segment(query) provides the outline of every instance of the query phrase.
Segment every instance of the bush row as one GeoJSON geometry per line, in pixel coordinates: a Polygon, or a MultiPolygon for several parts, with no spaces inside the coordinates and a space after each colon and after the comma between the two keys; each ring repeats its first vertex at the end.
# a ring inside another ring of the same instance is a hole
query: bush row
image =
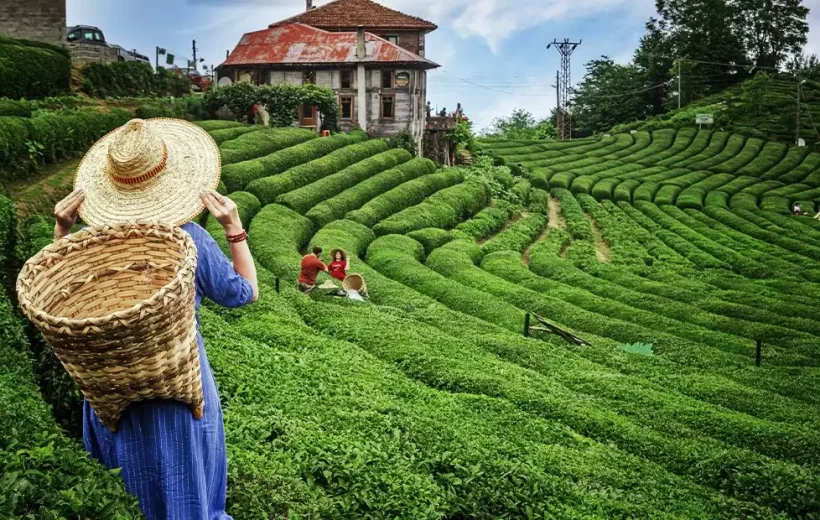
{"type": "Polygon", "coordinates": [[[83,90],[89,95],[98,98],[121,97],[181,97],[191,93],[191,82],[188,77],[161,67],[155,72],[150,64],[137,61],[124,61],[109,63],[93,63],[86,65],[81,69],[83,90]]]}
{"type": "MultiPolygon", "coordinates": [[[[360,161],[341,170],[300,188],[296,189],[278,197],[276,202],[291,208],[300,213],[304,214],[318,204],[374,176],[411,160],[411,154],[402,148],[382,152],[360,161]]],[[[371,141],[375,144],[379,141],[371,141]]],[[[376,149],[382,149],[381,145],[376,149]]]]}
{"type": "Polygon", "coordinates": [[[0,97],[15,99],[36,99],[64,94],[70,90],[71,70],[70,58],[62,49],[46,44],[3,37],[0,41],[0,77],[4,78],[0,85],[0,97]]]}
{"type": "Polygon", "coordinates": [[[375,139],[368,141],[354,144],[334,151],[324,156],[291,168],[280,174],[265,177],[255,180],[248,184],[247,191],[255,194],[263,205],[272,204],[279,196],[317,181],[350,166],[366,160],[372,156],[385,151],[388,147],[384,140],[375,139]]]}
{"type": "Polygon", "coordinates": [[[546,215],[536,213],[521,218],[493,237],[482,245],[483,253],[488,254],[497,251],[501,251],[508,250],[521,252],[538,237],[547,225],[547,219],[546,215]]]}
{"type": "Polygon", "coordinates": [[[468,236],[476,240],[480,240],[487,237],[500,230],[512,215],[514,207],[499,200],[495,205],[483,209],[470,219],[460,223],[455,228],[468,236]]]}
{"type": "Polygon", "coordinates": [[[81,110],[56,113],[43,113],[31,118],[9,117],[0,117],[0,180],[7,181],[23,178],[36,169],[46,164],[84,152],[98,139],[112,130],[126,123],[132,116],[125,110],[113,110],[108,113],[90,109],[81,110]]]}
{"type": "Polygon", "coordinates": [[[558,199],[563,214],[566,220],[567,229],[571,236],[576,240],[586,240],[592,238],[592,232],[590,224],[586,218],[583,211],[574,196],[568,190],[555,188],[551,190],[551,194],[558,199]]]}
{"type": "Polygon", "coordinates": [[[244,190],[252,181],[281,173],[291,168],[321,157],[338,149],[367,139],[367,135],[359,132],[348,134],[336,134],[332,136],[313,140],[258,158],[231,164],[223,168],[222,177],[229,192],[244,190]]]}
{"type": "Polygon", "coordinates": [[[254,257],[260,264],[275,275],[295,282],[300,268],[301,256],[299,252],[308,242],[313,233],[313,225],[308,219],[288,208],[275,204],[270,204],[262,208],[251,221],[249,232],[251,238],[249,244],[254,257]]]}
{"type": "Polygon", "coordinates": [[[479,180],[468,180],[463,183],[444,189],[432,195],[419,204],[407,208],[381,221],[372,228],[377,235],[402,234],[412,231],[429,227],[452,228],[463,220],[484,208],[489,199],[489,189],[488,184],[479,180]]]}
{"type": "Polygon", "coordinates": [[[358,209],[347,213],[346,218],[356,221],[366,226],[371,227],[390,216],[407,208],[420,203],[426,198],[439,191],[464,181],[464,174],[462,170],[457,168],[449,168],[441,171],[416,178],[398,186],[371,199],[358,209]]]}
{"type": "Polygon", "coordinates": [[[223,166],[265,156],[283,149],[297,145],[317,137],[316,133],[309,129],[295,128],[264,128],[256,127],[257,131],[242,135],[222,143],[220,147],[223,166]]]}
{"type": "MultiPolygon", "coordinates": [[[[415,179],[434,173],[436,165],[428,159],[416,158],[387,171],[378,174],[347,189],[336,195],[321,202],[310,209],[305,215],[318,227],[322,227],[335,219],[342,219],[347,214],[361,207],[369,201],[375,201],[378,197],[386,192],[415,179]]],[[[455,182],[459,182],[464,177],[459,177],[455,182]]]]}

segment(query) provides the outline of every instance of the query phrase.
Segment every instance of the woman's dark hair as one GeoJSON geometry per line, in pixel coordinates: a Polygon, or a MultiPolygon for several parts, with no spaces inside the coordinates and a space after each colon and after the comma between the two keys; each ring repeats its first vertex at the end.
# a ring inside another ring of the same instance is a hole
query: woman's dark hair
{"type": "Polygon", "coordinates": [[[313,254],[317,255],[317,256],[323,252],[322,248],[318,246],[314,246],[312,250],[313,254]]]}

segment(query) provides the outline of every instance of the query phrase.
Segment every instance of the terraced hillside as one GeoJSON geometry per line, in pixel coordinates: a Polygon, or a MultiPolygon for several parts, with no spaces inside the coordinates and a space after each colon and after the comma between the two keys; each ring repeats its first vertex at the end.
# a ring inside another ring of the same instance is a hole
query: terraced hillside
{"type": "MultiPolygon", "coordinates": [[[[432,163],[358,134],[318,138],[289,129],[255,129],[205,122],[201,125],[220,138],[225,165],[223,180],[249,228],[251,249],[260,267],[264,293],[257,304],[238,310],[202,308],[202,330],[222,396],[230,461],[229,512],[237,519],[275,518],[820,518],[820,327],[815,317],[820,288],[820,235],[816,220],[780,214],[790,201],[820,202],[812,193],[820,157],[721,132],[663,131],[568,143],[494,143],[489,149],[510,164],[521,163],[529,177],[517,177],[478,158],[476,168],[436,169],[432,163]],[[301,252],[311,245],[347,250],[353,272],[364,274],[371,298],[367,304],[300,294],[294,287],[301,252]],[[586,339],[591,346],[574,346],[553,335],[522,334],[526,312],[534,312],[586,339]],[[763,340],[762,366],[755,365],[755,340],[763,340]]],[[[27,241],[47,240],[48,230],[29,223],[27,241]]],[[[205,219],[203,224],[221,241],[220,227],[205,219]]]]}
{"type": "Polygon", "coordinates": [[[674,205],[682,209],[726,208],[752,210],[763,209],[787,214],[795,201],[808,211],[815,211],[820,201],[820,154],[809,152],[807,148],[790,147],[786,144],[717,131],[684,128],[619,134],[598,140],[580,140],[569,142],[486,142],[486,148],[509,165],[519,165],[528,172],[533,186],[541,189],[556,188],[569,189],[574,195],[588,194],[599,200],[633,203],[646,201],[661,205],[674,205]]]}

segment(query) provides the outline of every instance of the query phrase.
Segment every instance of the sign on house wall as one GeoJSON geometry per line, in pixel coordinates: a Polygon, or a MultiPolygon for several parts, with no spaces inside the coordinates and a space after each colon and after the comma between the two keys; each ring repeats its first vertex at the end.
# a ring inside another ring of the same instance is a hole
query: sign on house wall
{"type": "Polygon", "coordinates": [[[712,114],[697,114],[696,117],[696,124],[697,124],[701,125],[706,124],[710,125],[714,123],[714,119],[712,114]]]}
{"type": "Polygon", "coordinates": [[[405,88],[409,85],[410,81],[410,76],[409,72],[403,71],[397,73],[395,77],[395,86],[398,88],[405,88]]]}

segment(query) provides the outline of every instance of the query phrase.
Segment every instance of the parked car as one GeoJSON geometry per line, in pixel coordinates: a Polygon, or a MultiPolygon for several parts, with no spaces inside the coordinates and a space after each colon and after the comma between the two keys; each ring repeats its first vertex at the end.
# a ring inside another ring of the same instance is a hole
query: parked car
{"type": "Polygon", "coordinates": [[[78,25],[67,28],[67,41],[71,43],[78,43],[108,46],[103,33],[99,28],[92,26],[78,25]]]}
{"type": "Polygon", "coordinates": [[[99,46],[111,48],[115,51],[118,61],[139,61],[150,65],[151,61],[148,57],[139,53],[135,50],[128,50],[118,45],[111,45],[107,43],[104,34],[97,26],[78,25],[67,28],[67,41],[70,43],[99,46]]]}

